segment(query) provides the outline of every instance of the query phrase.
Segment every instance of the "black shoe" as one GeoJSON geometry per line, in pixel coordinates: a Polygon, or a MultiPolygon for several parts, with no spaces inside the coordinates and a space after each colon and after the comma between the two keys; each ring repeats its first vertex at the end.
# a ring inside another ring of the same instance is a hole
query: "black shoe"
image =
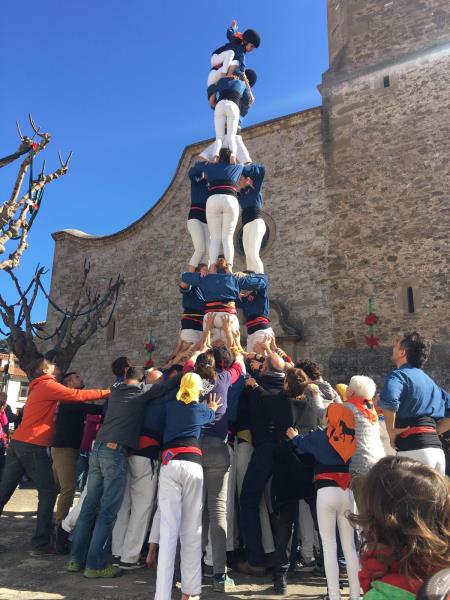
{"type": "Polygon", "coordinates": [[[69,552],[69,533],[64,530],[59,524],[56,528],[55,543],[56,553],[60,555],[67,555],[69,552]]]}
{"type": "Polygon", "coordinates": [[[276,571],[273,576],[274,586],[274,593],[278,595],[287,595],[287,575],[286,571],[276,571]]]}
{"type": "Polygon", "coordinates": [[[30,556],[35,557],[39,557],[43,556],[54,555],[56,554],[56,550],[54,546],[50,544],[49,545],[41,547],[34,548],[29,552],[30,556]]]}

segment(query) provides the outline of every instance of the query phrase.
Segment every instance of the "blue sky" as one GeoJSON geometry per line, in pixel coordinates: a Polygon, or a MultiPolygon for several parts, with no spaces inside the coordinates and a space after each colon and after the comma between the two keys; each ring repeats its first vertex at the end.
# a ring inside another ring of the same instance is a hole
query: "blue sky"
{"type": "MultiPolygon", "coordinates": [[[[254,91],[256,101],[244,123],[249,125],[321,104],[321,99],[316,87],[327,64],[326,0],[252,0],[215,3],[204,0],[189,2],[182,0],[99,0],[22,2],[3,0],[0,28],[0,62],[2,90],[0,97],[0,156],[8,154],[18,146],[15,118],[26,128],[28,111],[32,113],[39,126],[53,134],[53,141],[45,152],[48,170],[58,167],[57,150],[74,153],[69,175],[46,187],[42,208],[29,237],[30,246],[18,271],[22,280],[30,278],[38,262],[51,268],[53,253],[52,232],[70,227],[94,234],[113,233],[137,219],[157,201],[169,184],[185,145],[213,136],[213,116],[206,100],[206,81],[211,51],[225,42],[225,29],[234,17],[242,30],[251,26],[258,30],[262,39],[261,47],[248,56],[247,64],[259,74],[254,91]]],[[[11,166],[0,170],[2,201],[9,195],[17,168],[11,166]]],[[[0,290],[10,299],[14,297],[4,274],[0,273],[0,290]]],[[[35,315],[36,321],[46,317],[46,303],[41,298],[35,315]]]]}

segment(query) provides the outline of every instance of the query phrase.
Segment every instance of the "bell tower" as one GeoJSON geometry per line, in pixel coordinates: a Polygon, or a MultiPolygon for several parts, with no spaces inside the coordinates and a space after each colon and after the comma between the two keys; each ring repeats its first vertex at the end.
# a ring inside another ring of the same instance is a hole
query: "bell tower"
{"type": "Polygon", "coordinates": [[[330,67],[327,73],[349,75],[397,60],[401,60],[404,56],[428,51],[450,41],[450,2],[446,0],[327,0],[328,24],[329,60],[330,67]]]}

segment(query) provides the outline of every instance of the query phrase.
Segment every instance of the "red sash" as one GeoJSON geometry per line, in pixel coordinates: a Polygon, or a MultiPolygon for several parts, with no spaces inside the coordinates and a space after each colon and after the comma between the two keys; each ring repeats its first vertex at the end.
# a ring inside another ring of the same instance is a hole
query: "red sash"
{"type": "Polygon", "coordinates": [[[315,481],[322,480],[332,480],[336,482],[341,489],[346,490],[350,485],[351,478],[350,473],[340,472],[332,472],[330,473],[321,473],[315,475],[315,481]]]}
{"type": "Polygon", "coordinates": [[[246,322],[245,325],[247,328],[251,327],[255,325],[262,324],[269,324],[270,322],[268,318],[261,316],[246,322]]]}
{"type": "Polygon", "coordinates": [[[139,449],[141,450],[150,447],[158,447],[160,446],[160,442],[154,438],[145,435],[141,435],[139,438],[139,449]]]}
{"type": "Polygon", "coordinates": [[[430,426],[413,426],[411,427],[410,427],[405,431],[401,433],[398,437],[402,438],[406,438],[412,435],[424,433],[437,433],[435,428],[434,428],[430,426]]]}
{"type": "Polygon", "coordinates": [[[202,450],[197,447],[191,447],[187,446],[185,447],[179,446],[181,447],[170,448],[163,451],[162,456],[162,464],[167,466],[172,459],[181,454],[194,454],[202,456],[202,450]]]}

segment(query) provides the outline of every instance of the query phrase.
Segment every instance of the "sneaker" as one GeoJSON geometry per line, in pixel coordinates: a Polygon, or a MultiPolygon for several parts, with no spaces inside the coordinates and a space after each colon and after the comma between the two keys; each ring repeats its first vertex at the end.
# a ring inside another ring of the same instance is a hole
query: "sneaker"
{"type": "MultiPolygon", "coordinates": [[[[136,563],[131,563],[120,561],[118,565],[118,566],[122,569],[127,570],[132,570],[139,569],[144,567],[146,563],[139,560],[140,561],[134,562],[136,563]]],[[[113,566],[117,566],[117,565],[113,565],[113,566]]]]}
{"type": "Polygon", "coordinates": [[[114,555],[112,555],[112,565],[115,566],[119,566],[120,562],[120,556],[114,555]]]}
{"type": "Polygon", "coordinates": [[[49,544],[49,545],[41,547],[34,548],[29,552],[30,556],[35,557],[40,557],[50,555],[55,555],[56,551],[54,546],[49,544]]]}
{"type": "Polygon", "coordinates": [[[222,593],[232,591],[235,586],[234,580],[232,579],[226,574],[220,575],[214,575],[213,580],[212,587],[213,591],[222,592],[222,593]]]}
{"type": "Polygon", "coordinates": [[[89,578],[114,578],[122,575],[122,572],[120,568],[116,566],[111,565],[105,567],[101,569],[94,569],[86,568],[84,572],[84,577],[89,578]]]}
{"type": "Polygon", "coordinates": [[[287,595],[287,575],[286,571],[276,571],[273,576],[274,586],[274,593],[277,595],[287,595]]]}
{"type": "Polygon", "coordinates": [[[317,569],[317,564],[315,559],[311,559],[313,560],[307,561],[303,560],[296,563],[295,567],[294,568],[294,572],[301,572],[305,573],[312,572],[317,569]]]}
{"type": "Polygon", "coordinates": [[[237,563],[236,570],[242,573],[253,576],[258,577],[264,577],[266,574],[266,570],[264,566],[256,566],[252,565],[247,561],[242,560],[237,563]]]}
{"type": "Polygon", "coordinates": [[[207,564],[203,562],[202,565],[202,571],[203,577],[210,578],[214,577],[213,566],[207,565],[207,564]]]}
{"type": "Polygon", "coordinates": [[[69,561],[68,565],[67,566],[67,571],[70,572],[80,572],[83,568],[83,566],[81,564],[74,561],[69,561]]]}

